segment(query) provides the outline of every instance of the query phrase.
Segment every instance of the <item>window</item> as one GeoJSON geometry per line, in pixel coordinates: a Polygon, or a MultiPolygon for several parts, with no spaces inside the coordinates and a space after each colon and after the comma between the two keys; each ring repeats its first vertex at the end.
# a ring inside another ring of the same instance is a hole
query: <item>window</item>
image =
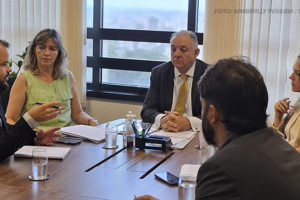
{"type": "MultiPolygon", "coordinates": [[[[169,42],[171,34],[176,31],[184,29],[195,31],[198,37],[200,50],[202,50],[205,0],[132,0],[87,0],[86,12],[87,14],[87,41],[86,45],[87,65],[87,97],[94,97],[124,100],[143,101],[150,84],[150,79],[151,69],[159,64],[170,60],[170,47],[169,42]]],[[[202,51],[200,51],[199,59],[202,57],[202,51]]]]}

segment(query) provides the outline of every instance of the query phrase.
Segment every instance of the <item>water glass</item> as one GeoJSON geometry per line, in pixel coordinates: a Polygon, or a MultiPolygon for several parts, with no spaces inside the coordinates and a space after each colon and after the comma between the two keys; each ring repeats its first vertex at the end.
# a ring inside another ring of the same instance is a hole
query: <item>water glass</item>
{"type": "Polygon", "coordinates": [[[198,134],[199,140],[199,142],[200,150],[202,146],[207,146],[208,145],[202,132],[199,132],[199,136],[198,134]]]}
{"type": "Polygon", "coordinates": [[[32,175],[28,177],[32,180],[46,180],[50,177],[49,176],[47,173],[48,160],[47,149],[45,148],[34,148],[32,152],[32,175]]]}
{"type": "Polygon", "coordinates": [[[187,179],[180,177],[178,185],[178,200],[194,200],[195,198],[195,194],[196,180],[188,179],[187,179]]]}
{"type": "Polygon", "coordinates": [[[213,155],[215,151],[213,146],[211,145],[204,145],[206,146],[201,146],[200,153],[201,154],[200,157],[201,155],[200,160],[200,164],[202,164],[207,160],[213,155]]]}
{"type": "Polygon", "coordinates": [[[112,125],[108,125],[106,128],[105,135],[105,146],[102,148],[109,149],[116,149],[118,147],[117,144],[117,136],[118,132],[117,131],[117,127],[112,125]]]}
{"type": "Polygon", "coordinates": [[[200,132],[199,135],[199,141],[200,157],[201,155],[200,160],[200,164],[202,164],[214,154],[215,150],[213,146],[208,144],[207,143],[202,132],[200,132]]]}

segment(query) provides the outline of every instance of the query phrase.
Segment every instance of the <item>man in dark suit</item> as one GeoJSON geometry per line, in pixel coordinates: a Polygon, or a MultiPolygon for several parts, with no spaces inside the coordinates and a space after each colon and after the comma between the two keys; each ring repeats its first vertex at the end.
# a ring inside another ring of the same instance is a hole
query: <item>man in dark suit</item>
{"type": "MultiPolygon", "coordinates": [[[[0,162],[6,158],[11,155],[19,148],[26,144],[31,143],[35,137],[39,145],[51,145],[52,143],[59,134],[54,133],[60,128],[54,128],[46,131],[40,130],[36,132],[32,130],[37,127],[38,123],[44,121],[54,118],[59,114],[64,107],[54,108],[52,106],[58,106],[61,102],[53,102],[37,106],[34,107],[25,114],[15,125],[11,126],[7,126],[2,107],[0,104],[0,162]]],[[[9,54],[8,53],[9,43],[3,40],[0,40],[0,92],[8,88],[7,81],[9,74],[12,70],[8,65],[9,54]]]]}
{"type": "Polygon", "coordinates": [[[237,199],[242,200],[264,200],[268,199],[277,200],[287,199],[292,200],[296,200],[300,199],[300,155],[271,128],[267,128],[266,123],[267,116],[266,111],[268,100],[268,93],[262,76],[255,67],[247,61],[239,59],[224,59],[219,61],[204,74],[199,84],[200,97],[202,106],[202,121],[203,133],[207,143],[212,144],[219,147],[215,154],[200,167],[197,178],[196,197],[197,200],[208,199],[233,200],[237,199]]]}
{"type": "Polygon", "coordinates": [[[201,127],[201,123],[199,118],[201,111],[201,106],[199,94],[197,92],[197,83],[202,74],[204,73],[207,67],[207,64],[200,60],[196,59],[199,53],[197,37],[194,32],[184,30],[174,33],[171,37],[170,44],[171,42],[171,62],[164,63],[154,68],[153,69],[151,75],[151,82],[150,87],[146,96],[141,114],[141,116],[144,122],[150,122],[158,127],[162,127],[166,131],[172,131],[176,132],[190,129],[191,127],[194,131],[198,131],[201,127]],[[184,93],[181,93],[181,86],[186,84],[184,93]],[[179,97],[185,97],[180,101],[179,97]],[[185,78],[181,77],[185,74],[185,78]]]}

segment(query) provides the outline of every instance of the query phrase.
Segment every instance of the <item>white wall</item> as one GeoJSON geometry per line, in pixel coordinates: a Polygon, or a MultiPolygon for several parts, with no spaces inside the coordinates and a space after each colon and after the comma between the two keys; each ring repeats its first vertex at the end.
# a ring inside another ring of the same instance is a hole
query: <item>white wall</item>
{"type": "Polygon", "coordinates": [[[137,119],[140,119],[140,112],[142,108],[142,103],[128,102],[112,100],[100,99],[92,98],[88,98],[87,101],[87,105],[86,112],[93,117],[99,121],[99,123],[103,123],[109,121],[119,118],[124,118],[125,116],[128,112],[130,109],[137,117],[137,119]]]}

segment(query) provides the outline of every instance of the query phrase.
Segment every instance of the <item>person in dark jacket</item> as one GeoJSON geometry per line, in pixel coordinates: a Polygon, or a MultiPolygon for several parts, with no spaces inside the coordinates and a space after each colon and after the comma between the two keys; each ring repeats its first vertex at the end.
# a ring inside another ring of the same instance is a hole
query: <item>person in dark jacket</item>
{"type": "Polygon", "coordinates": [[[263,200],[267,199],[278,200],[286,199],[293,200],[299,199],[300,177],[300,156],[294,148],[279,136],[275,129],[266,126],[266,122],[267,116],[266,112],[268,101],[268,93],[262,76],[259,72],[251,63],[244,59],[229,58],[220,60],[206,72],[200,81],[199,85],[202,107],[202,124],[204,137],[208,143],[219,147],[215,154],[200,167],[197,177],[196,196],[197,200],[211,199],[234,200],[263,200]]]}
{"type": "Polygon", "coordinates": [[[149,122],[158,128],[159,127],[163,128],[163,130],[176,132],[191,129],[191,128],[195,131],[199,131],[201,127],[201,120],[199,119],[201,112],[201,107],[200,98],[197,89],[197,83],[200,78],[207,68],[207,64],[200,60],[196,59],[200,51],[198,47],[198,42],[196,34],[191,31],[182,30],[173,34],[170,41],[171,45],[171,61],[160,65],[152,69],[150,87],[147,93],[141,113],[141,117],[144,122],[149,122]]]}

